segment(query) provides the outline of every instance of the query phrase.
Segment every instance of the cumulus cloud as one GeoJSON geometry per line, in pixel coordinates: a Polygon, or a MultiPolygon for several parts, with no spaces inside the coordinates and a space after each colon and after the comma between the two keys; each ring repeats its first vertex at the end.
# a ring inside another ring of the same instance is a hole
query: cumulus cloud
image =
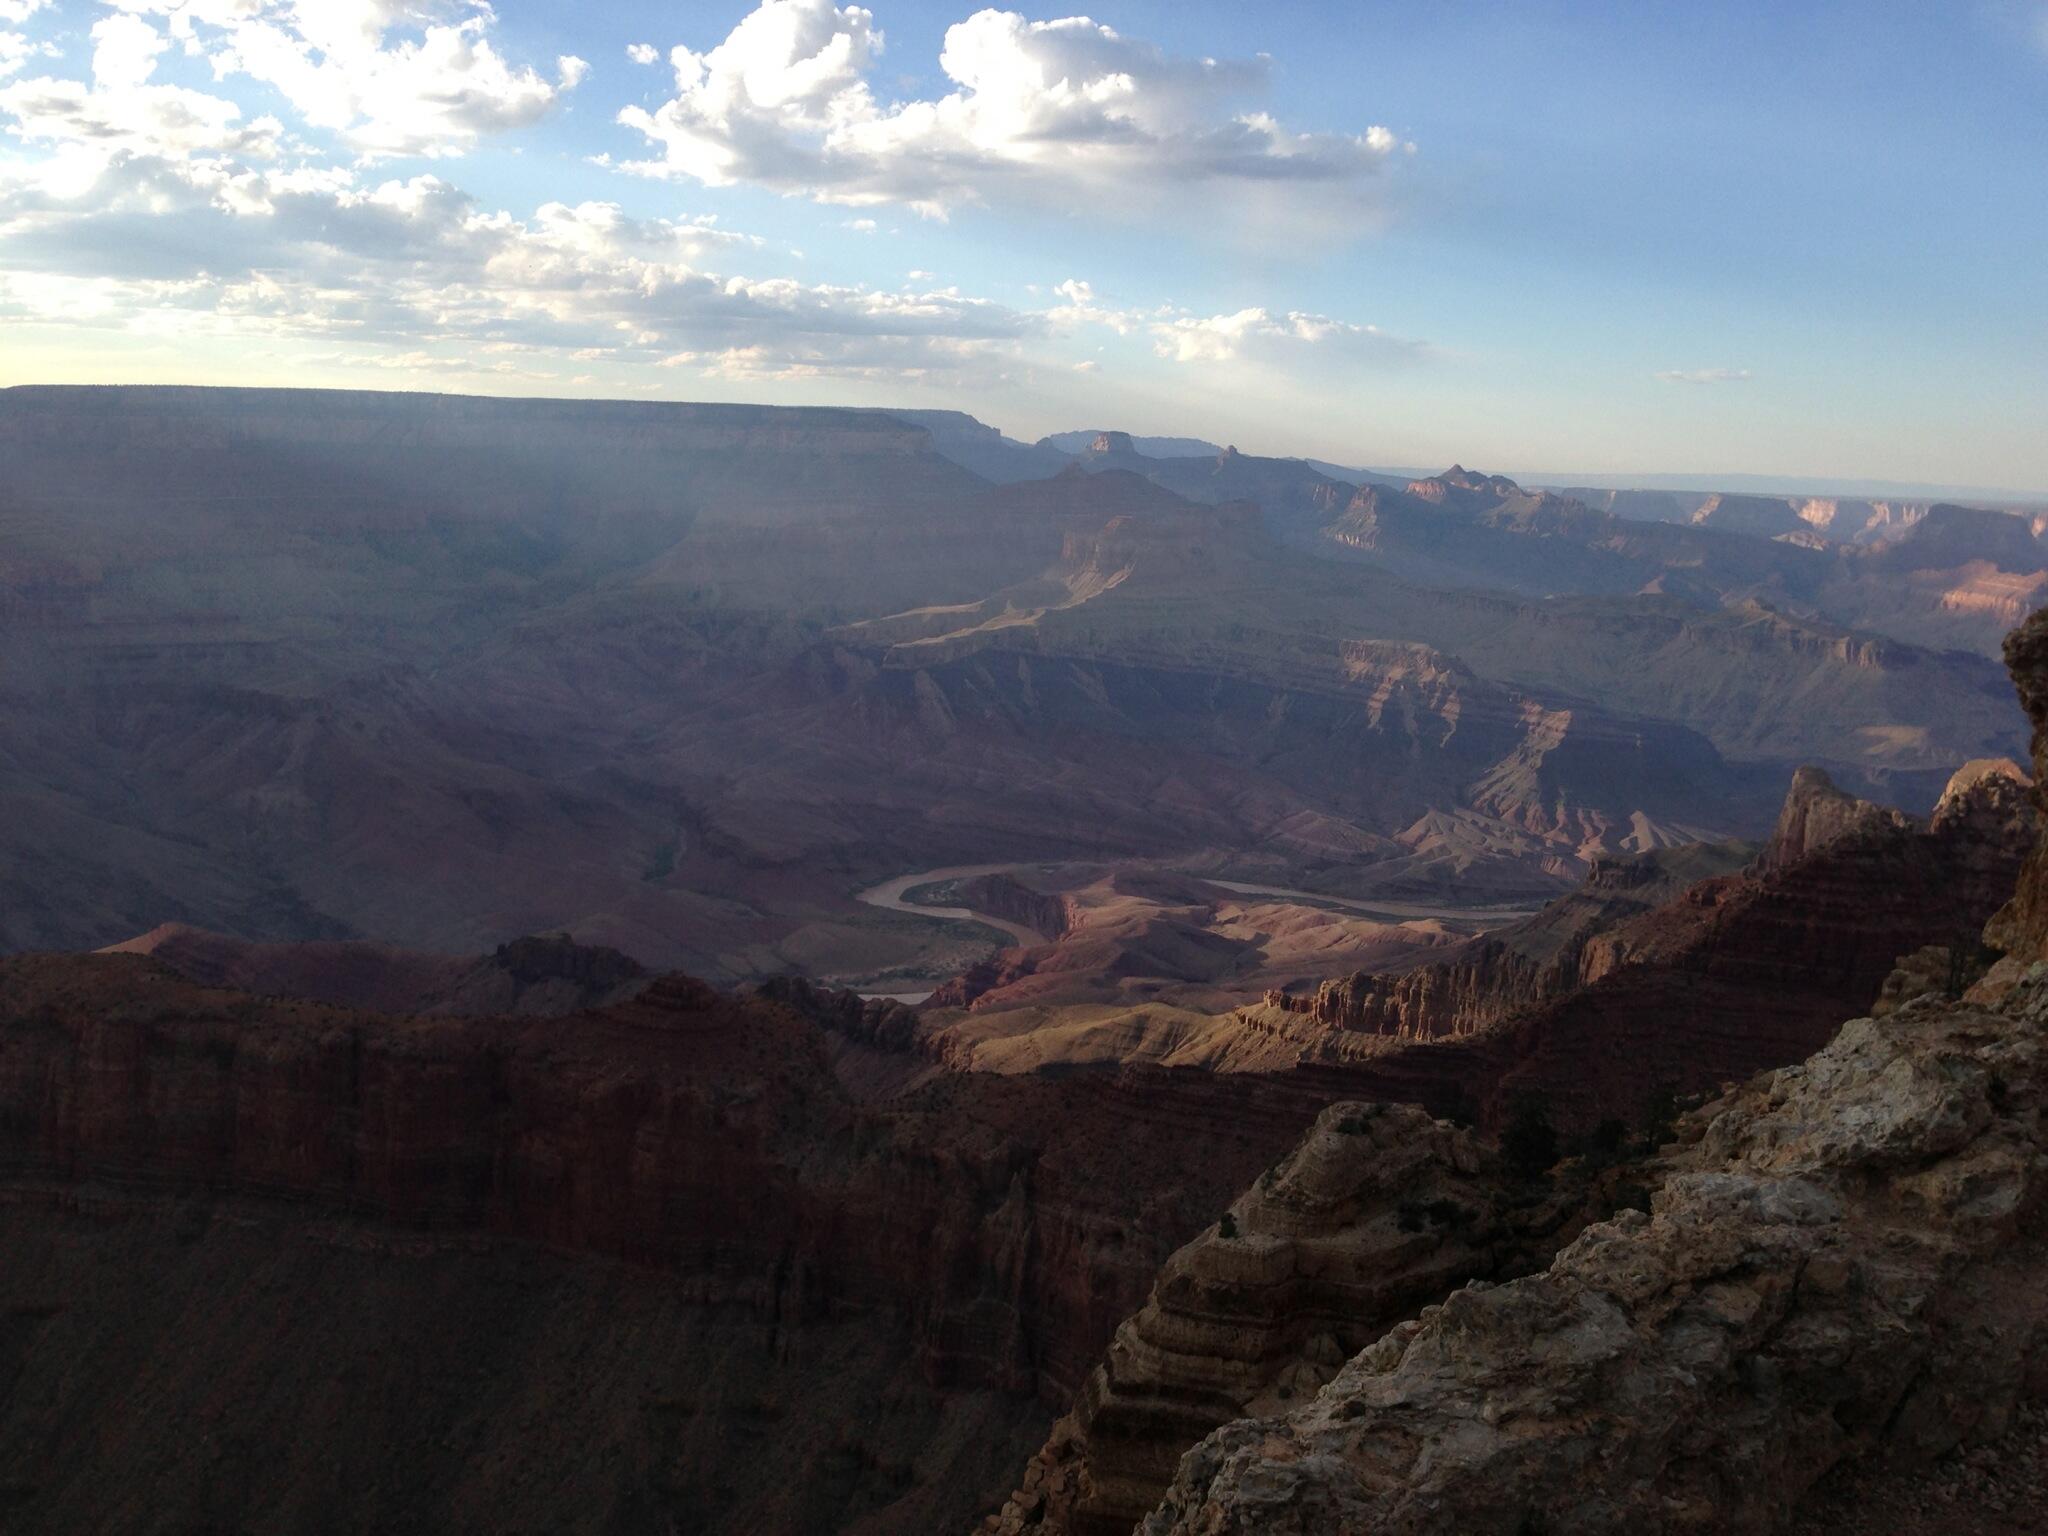
{"type": "Polygon", "coordinates": [[[1137,312],[1118,309],[1098,302],[1092,283],[1070,277],[1053,287],[1052,293],[1063,301],[1047,311],[1049,320],[1057,327],[1069,329],[1087,325],[1100,325],[1121,335],[1129,334],[1144,322],[1145,316],[1137,312]]]}
{"type": "MultiPolygon", "coordinates": [[[[17,172],[0,176],[0,285],[9,319],[114,326],[137,334],[230,335],[255,341],[343,344],[311,357],[355,365],[376,352],[400,359],[431,354],[448,370],[528,376],[548,362],[694,365],[709,375],[760,379],[819,375],[953,377],[999,361],[1044,328],[1040,317],[946,288],[891,292],[731,272],[763,244],[703,220],[637,219],[609,201],[548,202],[524,218],[488,208],[453,183],[432,175],[372,180],[355,168],[263,165],[220,157],[179,158],[122,151],[102,160],[83,182],[17,172]]],[[[109,69],[132,65],[133,55],[110,43],[109,69]]]]}
{"type": "Polygon", "coordinates": [[[1119,209],[1180,189],[1228,185],[1312,189],[1327,199],[1355,200],[1401,145],[1393,131],[1376,125],[1359,134],[1294,132],[1246,104],[1268,85],[1268,62],[1180,57],[1081,16],[1035,23],[1013,12],[986,9],[949,28],[938,63],[956,88],[944,96],[885,104],[868,79],[885,47],[870,10],[829,0],[765,0],[720,43],[702,54],[681,46],[671,55],[677,94],[659,108],[626,107],[618,121],[642,133],[660,154],[622,167],[641,174],[690,178],[713,187],[746,183],[830,203],[904,203],[933,216],[1007,193],[1113,196],[1119,209]]]}
{"type": "MultiPolygon", "coordinates": [[[[750,381],[825,377],[984,383],[1018,369],[1055,370],[1064,387],[1096,367],[1075,342],[1083,329],[1125,338],[1117,363],[1264,361],[1404,346],[1367,328],[1280,309],[1224,315],[1119,307],[1073,276],[1015,306],[960,291],[918,268],[894,291],[776,275],[768,245],[701,217],[638,218],[604,197],[537,201],[518,213],[484,204],[447,177],[379,169],[384,154],[448,152],[546,107],[584,74],[580,60],[558,60],[553,84],[496,51],[487,7],[454,0],[103,0],[71,78],[0,79],[0,127],[18,151],[0,156],[0,324],[100,329],[173,344],[216,342],[297,362],[499,378],[659,378],[657,367],[750,381]],[[255,116],[224,92],[256,79],[276,87],[306,127],[255,116]],[[212,68],[213,90],[193,88],[193,67],[212,68]]],[[[944,199],[991,184],[973,177],[1043,154],[1051,174],[1119,175],[1119,156],[1167,143],[1166,164],[1183,166],[1213,122],[1213,75],[1257,68],[1176,61],[1088,22],[1033,25],[987,11],[949,36],[946,68],[962,89],[924,114],[876,105],[865,83],[883,44],[863,11],[795,1],[761,8],[734,35],[745,46],[723,60],[678,53],[677,72],[737,92],[734,120],[765,110],[799,125],[847,100],[851,125],[916,145],[908,163],[930,163],[942,144],[969,144],[944,199]],[[1059,110],[1012,93],[1013,122],[999,123],[1003,71],[1049,29],[1063,72],[1048,90],[1059,110]]],[[[0,19],[27,19],[40,0],[0,0],[0,19]]],[[[877,223],[853,210],[826,221],[873,234],[877,223]]]]}
{"type": "Polygon", "coordinates": [[[645,43],[635,43],[627,45],[626,54],[631,62],[645,66],[650,66],[658,63],[660,59],[660,51],[651,44],[645,43]]]}
{"type": "Polygon", "coordinates": [[[1753,377],[1749,369],[1717,368],[1686,370],[1675,369],[1659,371],[1655,376],[1660,382],[1684,384],[1703,384],[1746,383],[1753,377]]]}
{"type": "Polygon", "coordinates": [[[588,65],[573,55],[556,59],[554,79],[508,61],[490,40],[496,13],[480,0],[106,0],[129,19],[160,16],[186,51],[206,59],[218,79],[243,75],[277,88],[308,125],[336,133],[358,154],[367,158],[460,155],[483,136],[536,123],[585,77],[588,65]]]}
{"type": "Polygon", "coordinates": [[[32,56],[49,50],[34,45],[26,34],[13,29],[48,4],[48,0],[0,0],[0,80],[18,72],[32,56]]]}
{"type": "Polygon", "coordinates": [[[1181,364],[1224,363],[1240,359],[1277,360],[1308,347],[1353,358],[1394,360],[1416,356],[1422,349],[1416,342],[1387,334],[1376,326],[1352,323],[1298,311],[1277,315],[1257,306],[1224,315],[1202,316],[1180,315],[1150,324],[1157,355],[1181,364]]]}
{"type": "Polygon", "coordinates": [[[240,108],[231,100],[186,88],[152,82],[160,56],[170,44],[152,25],[132,15],[118,14],[102,17],[92,28],[91,83],[36,77],[0,87],[0,113],[17,137],[28,142],[75,148],[94,156],[126,151],[171,155],[231,151],[258,156],[272,153],[281,125],[267,118],[243,125],[240,108]]]}

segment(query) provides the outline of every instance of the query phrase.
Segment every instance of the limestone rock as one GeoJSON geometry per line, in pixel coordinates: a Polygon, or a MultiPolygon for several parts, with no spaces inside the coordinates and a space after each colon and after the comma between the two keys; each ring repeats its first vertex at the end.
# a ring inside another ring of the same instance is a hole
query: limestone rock
{"type": "Polygon", "coordinates": [[[1776,827],[1757,866],[1764,872],[1790,865],[1845,837],[1872,833],[1888,827],[1905,825],[1905,818],[1896,811],[1861,800],[1838,789],[1824,769],[1811,765],[1798,768],[1776,827]]]}
{"type": "Polygon", "coordinates": [[[2011,1014],[1960,1005],[1909,1007],[1883,1023],[1859,1019],[1806,1064],[1766,1074],[1691,1119],[1649,1215],[1631,1211],[1587,1231],[1544,1272],[1503,1286],[1463,1288],[1361,1352],[1310,1404],[1288,1416],[1237,1421],[1189,1453],[1143,1536],[1356,1532],[1763,1532],[1830,1467],[1861,1454],[1920,1460],[2003,1430],[2024,1386],[2039,1386],[2048,1326],[2038,1283],[2048,1232],[2048,997],[2037,983],[2011,1014]]]}
{"type": "MultiPolygon", "coordinates": [[[[2005,956],[1970,994],[1977,1000],[1994,1002],[2012,988],[2032,963],[2048,957],[2048,858],[2036,857],[2022,872],[2012,899],[1987,925],[1983,939],[2005,956]]],[[[2031,751],[2034,772],[2032,798],[2037,811],[2048,804],[2041,778],[2048,767],[2048,609],[2042,609],[2015,630],[2005,640],[2005,656],[2032,726],[2031,751]]]]}
{"type": "Polygon", "coordinates": [[[1022,1488],[990,1531],[1086,1536],[1125,1532],[1158,1502],[1183,1452],[1207,1431],[1246,1414],[1283,1413],[1330,1381],[1347,1358],[1418,1306],[1475,1276],[1519,1272],[1553,1252],[1568,1200],[1523,1201],[1476,1138],[1409,1105],[1338,1103],[1325,1110],[1299,1147],[1239,1198],[1222,1220],[1167,1261],[1144,1308],[1119,1328],[1105,1357],[1025,1474],[1022,1488]]]}

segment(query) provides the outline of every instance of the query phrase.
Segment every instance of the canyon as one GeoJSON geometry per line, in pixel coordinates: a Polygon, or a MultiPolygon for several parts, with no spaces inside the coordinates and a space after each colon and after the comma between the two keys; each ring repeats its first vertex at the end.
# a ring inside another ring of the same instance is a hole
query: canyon
{"type": "Polygon", "coordinates": [[[736,1000],[677,976],[596,1012],[544,1019],[393,1017],[199,986],[133,955],[26,957],[0,967],[0,1162],[6,1167],[5,1408],[0,1411],[0,1468],[14,1529],[77,1529],[144,1518],[229,1527],[558,1529],[568,1521],[713,1530],[942,1528],[991,1496],[1161,1260],[1314,1115],[1280,1094],[1227,1130],[1229,1096],[1210,1078],[1060,1082],[955,1077],[863,1104],[830,1060],[863,1049],[815,1020],[834,1000],[736,1000]],[[222,1329],[271,1337],[239,1351],[242,1375],[221,1376],[222,1329]],[[1189,1126],[1213,1125],[1200,1174],[1179,1169],[1189,1126]],[[580,1450],[560,1457],[566,1414],[580,1450]]]}
{"type": "Polygon", "coordinates": [[[12,1529],[1102,1533],[1777,1528],[1834,1472],[1880,1454],[1911,1467],[2024,1422],[2039,1391],[2043,993],[2048,614],[1991,649],[2048,580],[2034,524],[2010,510],[1536,490],[1478,471],[1399,477],[1099,431],[1024,445],[957,413],[153,389],[0,391],[0,794],[0,1522],[12,1529]]]}
{"type": "MultiPolygon", "coordinates": [[[[1485,1153],[1439,1121],[1390,1119],[1383,1105],[1334,1105],[1295,1153],[1240,1197],[1228,1217],[1169,1261],[1146,1308],[1124,1325],[1089,1385],[986,1530],[1177,1532],[1526,1529],[1777,1530],[1816,1487],[1829,1516],[1888,1521],[1855,1480],[1876,1462],[1893,1478],[1887,1497],[1918,1502],[1908,1472],[1973,1445],[1972,1464],[1996,1465],[1995,1444],[2042,1390],[2048,1319],[2038,1304],[2048,1131],[2042,1120],[2044,932],[2035,898],[2048,847],[2037,818],[2003,846],[2026,856],[2017,892],[1984,927],[1907,963],[1884,984],[1882,1018],[1852,1019],[1811,1058],[1738,1084],[1652,1135],[1635,1158],[1585,1155],[1535,1182],[1521,1169],[1519,1220],[1502,1216],[1517,1179],[1485,1178],[1485,1153]],[[1590,1183],[1622,1178],[1601,1197],[1611,1219],[1556,1225],[1590,1183]],[[1548,1263],[1513,1249],[1546,1224],[1558,1235],[1548,1263]]],[[[1804,775],[1757,867],[1768,877],[1896,829],[1894,820],[1804,775]]],[[[2041,688],[2046,612],[2015,633],[2006,652],[2034,722],[2035,769],[2048,768],[2048,713],[2041,688]]],[[[1983,1512],[1981,1529],[2024,1528],[2028,1516],[2003,1497],[1983,1512]]],[[[2010,765],[1987,765],[1956,788],[2017,783],[2010,765]]],[[[1974,1527],[1967,1498],[1946,1519],[1974,1527]]],[[[2039,1515],[2039,1489],[2016,1496],[2039,1515]]]]}
{"type": "MultiPolygon", "coordinates": [[[[1212,475],[1197,461],[1021,449],[973,423],[820,408],[643,405],[247,390],[14,388],[0,393],[0,680],[9,722],[0,785],[19,812],[0,827],[0,949],[105,947],[171,922],[255,940],[370,942],[460,956],[553,930],[725,983],[791,973],[906,994],[939,985],[970,957],[952,926],[853,899],[906,871],[1008,861],[1134,861],[1254,885],[1393,903],[1531,906],[1572,887],[1593,859],[1665,844],[1762,833],[1794,767],[1817,762],[1851,790],[1924,810],[1963,761],[2019,752],[2018,718],[1992,661],[1855,626],[1765,568],[1815,552],[1709,529],[1610,580],[1574,554],[1549,590],[1515,589],[1487,559],[1423,571],[1306,528],[1319,470],[1240,454],[1212,475]],[[1670,564],[1723,574],[1673,586],[1670,564]]],[[[1528,516],[1447,480],[1435,513],[1514,565],[1655,527],[1581,509],[1528,516]]],[[[1958,524],[1961,553],[2011,563],[2013,540],[1958,524]]]]}
{"type": "MultiPolygon", "coordinates": [[[[963,1531],[999,1506],[1097,1531],[1159,1502],[1182,1451],[1240,1414],[1281,1409],[1343,1378],[1346,1359],[1451,1286],[1532,1271],[1641,1191],[1640,1157],[1513,1174],[1492,1142],[1410,1105],[1461,1084],[1486,1132],[1513,1119],[1476,1050],[1536,1078],[1570,1024],[1463,1023],[1443,1041],[1408,1042],[1409,1068],[1349,1052],[1195,1066],[1130,1059],[978,1071],[945,1036],[944,1014],[781,979],[738,997],[685,977],[628,975],[615,954],[538,940],[452,967],[348,944],[264,945],[175,930],[120,951],[0,961],[0,1216],[9,1231],[0,1475],[17,1529],[60,1530],[143,1509],[225,1529],[551,1529],[570,1515],[623,1529],[963,1531]],[[335,998],[393,997],[412,985],[417,1007],[381,1014],[335,998]],[[217,1358],[254,1326],[266,1335],[224,1379],[217,1358]],[[574,1403],[578,1453],[559,1453],[564,1403],[574,1403]],[[93,1448],[52,1465],[42,1449],[58,1438],[93,1448]],[[528,1016],[471,1008],[509,995],[528,1016]]],[[[1720,903],[1699,895],[1737,880],[1736,914],[1806,912],[1799,944],[1760,945],[1745,975],[1692,1014],[1661,1014],[1655,1038],[1591,1035],[1554,1086],[1560,1125],[1621,1116],[1631,1143],[1656,1131],[1643,1106],[1668,1053],[1696,1065],[1688,1090],[1792,1058],[1836,1020],[1754,1029],[1743,1010],[1835,973],[1842,953],[1813,921],[1935,862],[1968,901],[1994,903],[2033,833],[2011,764],[1966,773],[1927,822],[1855,800],[1803,775],[1765,848],[1638,855],[1526,924],[1596,940],[1720,903]]],[[[1567,1001],[1637,969],[1713,965],[1771,931],[1768,922],[1647,944],[1567,1001]]],[[[958,888],[982,903],[1022,902],[1025,891],[970,872],[958,888]]],[[[1918,931],[1875,939],[1924,949],[1956,925],[1925,913],[1918,931]]],[[[1361,1031],[1292,1014],[1339,1044],[1361,1031]]]]}

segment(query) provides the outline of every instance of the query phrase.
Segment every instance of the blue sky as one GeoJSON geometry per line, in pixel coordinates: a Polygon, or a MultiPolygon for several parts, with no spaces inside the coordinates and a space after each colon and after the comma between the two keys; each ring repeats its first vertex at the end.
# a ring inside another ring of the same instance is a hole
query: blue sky
{"type": "Polygon", "coordinates": [[[961,407],[1026,438],[1069,425],[1180,432],[1353,462],[1832,476],[2048,489],[2048,3],[1861,4],[1112,3],[1001,14],[921,1],[628,4],[345,0],[0,0],[0,382],[175,380],[961,407]]]}

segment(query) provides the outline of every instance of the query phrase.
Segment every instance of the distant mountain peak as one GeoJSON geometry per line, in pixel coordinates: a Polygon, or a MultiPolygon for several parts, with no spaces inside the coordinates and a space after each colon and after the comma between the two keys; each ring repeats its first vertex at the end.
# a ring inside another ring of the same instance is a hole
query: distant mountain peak
{"type": "Polygon", "coordinates": [[[1038,447],[1085,455],[1102,451],[1097,445],[1105,438],[1125,439],[1129,450],[1148,458],[1161,459],[1184,458],[1211,459],[1221,452],[1221,445],[1204,439],[1173,436],[1154,436],[1093,428],[1057,432],[1040,439],[1038,447]]]}
{"type": "Polygon", "coordinates": [[[1471,471],[1456,463],[1447,470],[1434,476],[1412,480],[1406,487],[1407,493],[1427,501],[1469,509],[1488,497],[1497,500],[1522,495],[1522,487],[1507,477],[1471,471]]]}
{"type": "Polygon", "coordinates": [[[1465,490],[1489,492],[1496,494],[1510,494],[1520,490],[1520,486],[1508,477],[1466,470],[1462,465],[1454,463],[1448,470],[1435,478],[1441,483],[1465,490]]]}
{"type": "Polygon", "coordinates": [[[1103,456],[1134,456],[1137,451],[1131,435],[1127,432],[1110,430],[1099,433],[1089,446],[1087,452],[1092,455],[1103,456]]]}

